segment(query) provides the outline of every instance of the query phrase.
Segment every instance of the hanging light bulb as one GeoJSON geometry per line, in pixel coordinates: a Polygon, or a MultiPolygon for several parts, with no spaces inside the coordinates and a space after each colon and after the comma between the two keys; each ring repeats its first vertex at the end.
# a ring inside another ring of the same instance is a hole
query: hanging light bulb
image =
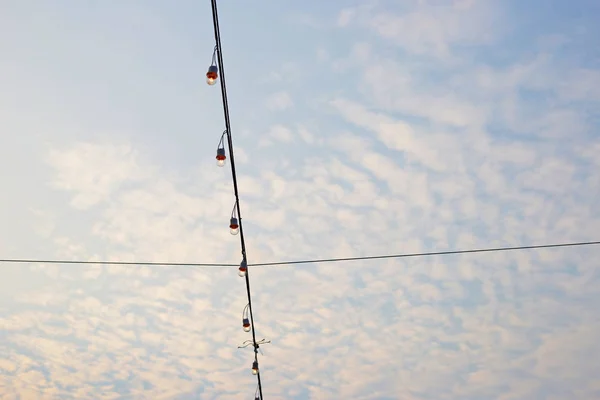
{"type": "Polygon", "coordinates": [[[239,232],[239,226],[237,218],[233,217],[230,220],[230,233],[233,235],[237,235],[239,232]]]}
{"type": "Polygon", "coordinates": [[[251,328],[251,326],[249,318],[249,302],[244,308],[242,314],[242,320],[243,330],[246,332],[250,332],[251,328]]]}
{"type": "Polygon", "coordinates": [[[235,203],[231,213],[230,224],[230,233],[233,235],[237,235],[239,232],[239,226],[236,209],[237,203],[237,199],[235,203]]]}
{"type": "Polygon", "coordinates": [[[224,130],[222,134],[219,143],[218,143],[216,159],[217,161],[217,166],[222,167],[225,165],[226,155],[225,151],[224,144],[225,135],[227,134],[227,130],[224,130]]]}
{"type": "Polygon", "coordinates": [[[215,65],[211,65],[208,70],[206,74],[206,80],[207,84],[211,86],[215,84],[218,78],[218,67],[215,65]]]}
{"type": "Polygon", "coordinates": [[[240,264],[239,270],[238,271],[238,275],[241,277],[245,277],[247,273],[247,264],[245,260],[243,260],[240,264]]]}
{"type": "Polygon", "coordinates": [[[212,58],[211,65],[210,65],[207,73],[206,74],[206,80],[207,84],[211,86],[215,84],[217,79],[218,79],[218,69],[216,59],[217,46],[214,47],[212,58]]]}
{"type": "Polygon", "coordinates": [[[257,375],[259,372],[258,362],[256,361],[254,361],[252,365],[252,373],[253,375],[257,375]]]}
{"type": "Polygon", "coordinates": [[[244,318],[243,321],[243,330],[246,332],[250,332],[251,328],[251,326],[250,322],[248,318],[244,318]]]}
{"type": "Polygon", "coordinates": [[[217,161],[217,166],[222,167],[225,165],[226,156],[225,153],[225,149],[223,148],[218,148],[217,151],[216,159],[217,161]]]}

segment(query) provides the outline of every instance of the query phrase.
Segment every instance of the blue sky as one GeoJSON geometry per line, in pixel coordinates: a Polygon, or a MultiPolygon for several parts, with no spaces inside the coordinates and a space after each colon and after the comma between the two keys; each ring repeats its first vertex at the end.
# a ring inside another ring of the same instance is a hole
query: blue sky
{"type": "MultiPolygon", "coordinates": [[[[600,6],[594,1],[519,2],[486,0],[286,2],[270,0],[261,3],[223,2],[220,9],[223,49],[249,262],[597,240],[600,223],[599,135],[600,69],[598,46],[600,6]]],[[[204,83],[214,44],[209,1],[42,2],[4,0],[0,17],[0,180],[0,258],[45,258],[174,262],[239,263],[239,242],[227,228],[233,198],[229,169],[215,167],[215,150],[224,127],[219,89],[204,83]]],[[[600,396],[599,296],[598,249],[589,247],[538,251],[279,267],[257,267],[251,272],[257,335],[272,340],[260,359],[266,399],[588,399],[600,396]]],[[[0,271],[0,392],[5,398],[74,399],[235,399],[255,393],[251,349],[236,349],[248,336],[239,326],[246,292],[235,268],[193,268],[3,264],[0,271]]]]}

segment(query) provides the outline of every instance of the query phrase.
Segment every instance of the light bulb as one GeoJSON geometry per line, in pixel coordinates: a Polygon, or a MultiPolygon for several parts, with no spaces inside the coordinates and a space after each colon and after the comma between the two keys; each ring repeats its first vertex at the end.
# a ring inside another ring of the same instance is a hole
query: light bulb
{"type": "Polygon", "coordinates": [[[247,265],[245,261],[241,261],[243,262],[241,263],[238,271],[238,275],[241,277],[245,277],[247,272],[247,265]]]}
{"type": "Polygon", "coordinates": [[[252,373],[253,375],[257,375],[259,371],[258,364],[258,362],[256,361],[254,361],[252,367],[252,373]]]}
{"type": "Polygon", "coordinates": [[[250,325],[249,319],[245,318],[243,320],[243,330],[246,332],[250,332],[251,328],[251,323],[250,325]]]}
{"type": "Polygon", "coordinates": [[[215,84],[218,77],[218,67],[215,65],[211,65],[208,70],[207,74],[206,75],[206,80],[207,84],[211,86],[215,84]]]}
{"type": "Polygon", "coordinates": [[[222,167],[225,165],[226,156],[225,153],[225,149],[223,148],[218,148],[216,157],[217,163],[216,161],[217,166],[222,167]]]}
{"type": "Polygon", "coordinates": [[[239,232],[239,227],[237,219],[238,218],[232,217],[230,221],[230,233],[233,235],[237,235],[239,232]]]}

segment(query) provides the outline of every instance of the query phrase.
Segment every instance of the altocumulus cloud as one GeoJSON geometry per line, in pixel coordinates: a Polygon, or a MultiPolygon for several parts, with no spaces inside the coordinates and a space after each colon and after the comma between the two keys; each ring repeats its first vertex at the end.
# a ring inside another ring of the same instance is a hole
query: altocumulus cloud
{"type": "MultiPolygon", "coordinates": [[[[597,116],[599,71],[585,55],[585,40],[593,37],[593,19],[576,21],[587,29],[569,29],[569,14],[536,16],[522,5],[484,1],[421,2],[402,1],[315,10],[310,3],[288,12],[275,7],[257,15],[250,7],[222,5],[225,52],[245,230],[250,262],[361,255],[596,239],[600,225],[597,116]],[[270,35],[259,53],[248,50],[263,37],[268,21],[281,35],[270,35]],[[248,16],[260,22],[246,26],[248,16]],[[267,45],[283,49],[272,54],[267,45]]],[[[196,54],[198,36],[205,39],[207,55],[212,51],[209,9],[185,1],[177,12],[155,5],[101,6],[94,15],[75,6],[30,12],[14,1],[7,15],[0,18],[23,46],[0,45],[14,62],[0,66],[7,88],[0,97],[8,112],[2,112],[1,164],[6,173],[0,249],[9,256],[55,257],[67,259],[239,263],[238,239],[229,235],[227,224],[233,201],[229,170],[214,167],[214,151],[222,129],[219,92],[201,82],[206,60],[196,54]],[[67,28],[41,21],[34,29],[54,55],[38,65],[32,61],[43,46],[23,30],[51,14],[67,28]],[[77,75],[62,74],[72,61],[77,75]],[[54,100],[60,85],[63,103],[54,100]]],[[[533,399],[594,398],[600,396],[600,349],[598,249],[580,248],[556,250],[250,269],[258,336],[272,340],[260,358],[265,397],[295,399],[533,399]]],[[[248,337],[239,326],[246,293],[234,268],[200,268],[36,265],[2,267],[0,307],[0,392],[4,398],[74,398],[233,399],[253,395],[255,380],[250,373],[251,349],[236,349],[248,337]]]]}

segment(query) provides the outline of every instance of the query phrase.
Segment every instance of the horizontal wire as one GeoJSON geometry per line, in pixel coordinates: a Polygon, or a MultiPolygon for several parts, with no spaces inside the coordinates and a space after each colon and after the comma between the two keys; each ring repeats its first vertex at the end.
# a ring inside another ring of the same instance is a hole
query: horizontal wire
{"type": "MultiPolygon", "coordinates": [[[[432,256],[477,253],[542,249],[565,247],[600,245],[600,241],[590,241],[588,242],[579,242],[552,244],[505,247],[457,250],[431,252],[411,253],[383,255],[338,258],[314,259],[248,264],[248,266],[259,267],[300,264],[327,263],[366,260],[387,259],[432,256]]],[[[103,265],[154,266],[208,267],[235,267],[240,266],[237,264],[221,263],[187,263],[165,262],[137,262],[115,261],[94,261],[72,260],[51,260],[29,259],[0,259],[0,263],[20,263],[43,264],[82,264],[103,265]]]]}
{"type": "Polygon", "coordinates": [[[102,265],[100,264],[109,265],[138,266],[171,266],[194,267],[232,267],[239,266],[238,264],[220,263],[190,263],[168,262],[137,262],[115,261],[95,261],[73,260],[53,260],[31,259],[0,259],[0,263],[21,263],[44,264],[75,264],[102,265]]]}

